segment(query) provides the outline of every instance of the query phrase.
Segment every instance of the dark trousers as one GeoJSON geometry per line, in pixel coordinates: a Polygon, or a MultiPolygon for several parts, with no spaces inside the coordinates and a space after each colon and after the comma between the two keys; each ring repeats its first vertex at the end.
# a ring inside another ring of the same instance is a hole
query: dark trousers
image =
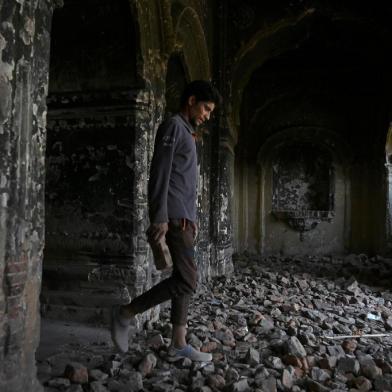
{"type": "Polygon", "coordinates": [[[194,258],[194,244],[193,231],[188,221],[184,220],[169,220],[169,228],[166,237],[167,244],[170,250],[173,262],[173,272],[171,277],[162,281],[143,294],[133,300],[131,303],[132,310],[135,314],[144,312],[154,306],[171,299],[171,320],[172,324],[186,326],[187,320],[189,303],[190,299],[196,288],[197,282],[197,270],[194,258]]]}

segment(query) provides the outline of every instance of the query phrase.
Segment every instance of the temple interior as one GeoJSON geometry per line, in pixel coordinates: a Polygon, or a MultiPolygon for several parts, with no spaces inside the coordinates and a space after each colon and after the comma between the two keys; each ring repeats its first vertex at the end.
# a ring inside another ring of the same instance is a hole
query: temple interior
{"type": "Polygon", "coordinates": [[[392,101],[388,97],[392,87],[392,4],[385,2],[298,0],[259,1],[251,0],[1,0],[0,11],[0,392],[190,391],[194,392],[297,391],[392,391],[392,101]],[[209,122],[197,129],[198,182],[196,259],[200,278],[188,325],[188,340],[197,348],[213,354],[212,364],[167,364],[164,354],[170,342],[169,304],[164,304],[138,316],[133,325],[132,350],[122,357],[113,349],[108,328],[111,305],[126,302],[144,292],[171,273],[156,270],[146,236],[148,221],[147,187],[156,131],[163,120],[178,112],[181,93],[189,82],[200,79],[211,81],[223,97],[209,122]]]}

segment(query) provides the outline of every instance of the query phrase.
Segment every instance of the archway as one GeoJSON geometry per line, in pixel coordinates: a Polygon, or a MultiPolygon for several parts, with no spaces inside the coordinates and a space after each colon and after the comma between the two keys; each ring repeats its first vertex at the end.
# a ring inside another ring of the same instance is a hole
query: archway
{"type": "Polygon", "coordinates": [[[88,275],[95,269],[107,265],[131,265],[134,244],[132,239],[134,202],[131,190],[134,182],[133,158],[135,145],[133,128],[135,123],[135,98],[140,87],[136,59],[138,50],[135,27],[130,7],[126,0],[117,0],[110,3],[100,0],[82,1],[66,0],[63,7],[54,12],[52,33],[48,103],[46,166],[46,243],[44,255],[42,293],[42,312],[49,317],[94,322],[103,320],[106,308],[118,294],[114,286],[103,281],[91,282],[88,275]]]}

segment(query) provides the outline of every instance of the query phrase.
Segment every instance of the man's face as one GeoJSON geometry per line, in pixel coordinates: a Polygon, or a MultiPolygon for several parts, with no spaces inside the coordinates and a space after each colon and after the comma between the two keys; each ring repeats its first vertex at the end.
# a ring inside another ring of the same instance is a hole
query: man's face
{"type": "Polygon", "coordinates": [[[189,112],[189,120],[193,126],[198,126],[209,120],[211,114],[215,108],[215,103],[207,101],[202,101],[196,102],[195,97],[191,97],[190,101],[189,112]]]}

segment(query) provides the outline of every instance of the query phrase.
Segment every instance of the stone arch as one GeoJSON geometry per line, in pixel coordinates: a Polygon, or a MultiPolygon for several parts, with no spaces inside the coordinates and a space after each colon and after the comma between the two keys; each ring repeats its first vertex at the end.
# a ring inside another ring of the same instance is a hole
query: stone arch
{"type": "MultiPolygon", "coordinates": [[[[231,70],[231,80],[233,81],[231,91],[231,97],[229,109],[229,119],[231,132],[238,133],[240,125],[240,109],[244,90],[255,70],[261,67],[266,61],[283,54],[288,51],[295,49],[307,40],[309,29],[318,23],[318,19],[320,15],[315,9],[311,8],[296,16],[279,21],[264,29],[260,30],[251,37],[246,44],[237,51],[233,58],[231,70]]],[[[353,31],[367,23],[366,28],[375,36],[381,35],[381,30],[360,18],[354,19],[347,14],[341,13],[338,18],[334,17],[334,23],[350,23],[353,31]]],[[[332,18],[327,12],[323,17],[332,18]]],[[[234,135],[235,140],[239,139],[234,135]]]]}
{"type": "Polygon", "coordinates": [[[234,57],[232,71],[232,97],[229,108],[229,120],[231,124],[230,128],[232,132],[238,132],[240,121],[240,111],[242,94],[254,71],[265,63],[269,58],[277,56],[282,53],[293,48],[306,36],[305,28],[309,23],[314,10],[310,10],[294,18],[282,22],[278,22],[265,30],[258,31],[248,42],[245,46],[240,49],[234,57]],[[271,45],[276,39],[280,45],[271,45]]]}
{"type": "Polygon", "coordinates": [[[211,77],[211,73],[209,57],[205,35],[199,16],[193,7],[185,7],[179,12],[175,22],[174,33],[174,44],[173,51],[182,53],[183,57],[188,69],[190,80],[201,79],[209,80],[211,77]]]}
{"type": "Polygon", "coordinates": [[[137,27],[140,35],[140,66],[143,79],[146,85],[146,89],[154,93],[158,96],[163,88],[160,76],[166,72],[166,63],[168,56],[174,44],[173,33],[172,20],[170,12],[170,0],[142,0],[135,3],[130,1],[135,10],[137,27]]]}
{"type": "Polygon", "coordinates": [[[152,89],[159,95],[164,89],[161,76],[167,72],[168,61],[171,55],[176,53],[183,57],[190,80],[199,79],[211,79],[211,73],[210,62],[204,30],[197,10],[197,4],[187,5],[179,1],[172,2],[168,0],[143,0],[137,3],[136,8],[139,30],[141,34],[141,54],[143,61],[143,76],[146,82],[151,84],[152,89]]]}

